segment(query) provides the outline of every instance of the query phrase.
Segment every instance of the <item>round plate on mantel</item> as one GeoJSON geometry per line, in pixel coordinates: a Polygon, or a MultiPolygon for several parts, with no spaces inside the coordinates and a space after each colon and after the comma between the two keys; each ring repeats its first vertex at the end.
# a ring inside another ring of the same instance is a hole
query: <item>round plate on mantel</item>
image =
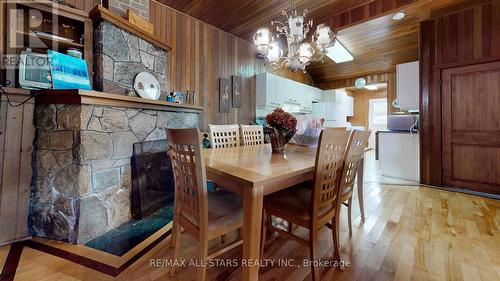
{"type": "Polygon", "coordinates": [[[157,100],[160,98],[161,90],[160,85],[158,81],[151,73],[147,72],[141,72],[135,77],[134,84],[134,88],[136,92],[139,96],[143,98],[157,100]]]}

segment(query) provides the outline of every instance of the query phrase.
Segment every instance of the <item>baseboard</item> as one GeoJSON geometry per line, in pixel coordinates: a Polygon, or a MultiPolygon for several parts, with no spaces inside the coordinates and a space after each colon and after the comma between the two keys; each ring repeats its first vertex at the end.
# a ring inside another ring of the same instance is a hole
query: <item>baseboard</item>
{"type": "Polygon", "coordinates": [[[443,186],[438,186],[423,184],[419,184],[422,186],[438,189],[452,192],[456,192],[465,194],[478,196],[493,199],[500,200],[500,195],[498,195],[486,193],[474,191],[469,190],[460,188],[455,188],[443,186]]]}
{"type": "Polygon", "coordinates": [[[27,240],[32,239],[32,236],[27,236],[25,237],[24,237],[12,240],[1,242],[0,241],[0,246],[3,246],[11,244],[17,242],[19,242],[27,240]]]}

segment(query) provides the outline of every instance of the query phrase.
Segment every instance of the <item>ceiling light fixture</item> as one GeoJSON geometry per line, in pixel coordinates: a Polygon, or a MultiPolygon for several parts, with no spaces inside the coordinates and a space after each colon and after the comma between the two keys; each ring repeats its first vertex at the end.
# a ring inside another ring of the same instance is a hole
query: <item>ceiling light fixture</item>
{"type": "Polygon", "coordinates": [[[352,55],[341,43],[338,39],[336,39],[332,47],[326,49],[326,55],[330,58],[337,63],[341,63],[354,60],[352,55]]]}
{"type": "Polygon", "coordinates": [[[403,12],[398,12],[396,13],[392,16],[393,21],[394,20],[400,20],[404,18],[405,17],[405,13],[403,12]]]}
{"type": "Polygon", "coordinates": [[[282,35],[287,39],[287,51],[286,55],[276,42],[274,37],[267,28],[260,28],[254,35],[253,39],[257,49],[258,53],[268,61],[272,63],[274,70],[278,69],[285,66],[293,71],[300,70],[305,71],[305,67],[311,62],[323,60],[328,48],[335,47],[335,34],[331,31],[330,27],[323,24],[318,25],[315,32],[311,37],[311,43],[303,42],[306,38],[309,31],[313,24],[313,20],[305,21],[307,10],[303,11],[302,15],[299,15],[293,4],[291,11],[281,11],[286,20],[286,24],[280,21],[271,21],[271,25],[276,26],[277,38],[282,35]]]}
{"type": "Polygon", "coordinates": [[[375,85],[367,85],[363,87],[366,89],[369,90],[376,90],[379,88],[375,85]]]}

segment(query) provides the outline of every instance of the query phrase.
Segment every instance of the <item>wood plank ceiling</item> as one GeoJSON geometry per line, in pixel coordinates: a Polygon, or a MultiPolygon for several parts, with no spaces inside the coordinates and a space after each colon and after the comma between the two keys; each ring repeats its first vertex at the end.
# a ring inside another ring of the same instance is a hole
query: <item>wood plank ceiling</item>
{"type": "MultiPolygon", "coordinates": [[[[252,1],[246,0],[155,0],[212,25],[251,42],[254,33],[259,28],[265,26],[270,26],[270,21],[274,19],[281,19],[281,11],[290,9],[292,1],[288,0],[256,0],[252,1]]],[[[295,0],[294,3],[298,11],[305,9],[309,9],[309,18],[315,19],[324,18],[333,14],[336,14],[350,8],[370,2],[374,0],[295,0]]]]}
{"type": "MultiPolygon", "coordinates": [[[[326,23],[338,30],[338,38],[354,57],[353,61],[340,64],[336,64],[330,58],[325,58],[324,63],[317,62],[308,66],[307,70],[316,83],[379,73],[394,72],[396,64],[418,60],[418,42],[419,22],[429,19],[432,11],[465,0],[407,0],[403,1],[383,0],[354,0],[350,1],[332,0],[294,0],[299,12],[306,7],[310,12],[309,17],[317,23],[326,23]],[[406,14],[405,19],[398,21],[392,20],[393,12],[403,10],[406,14]]],[[[156,0],[164,4],[251,42],[253,34],[259,27],[270,26],[270,20],[279,19],[282,10],[289,9],[291,1],[287,0],[258,0],[254,1],[242,0],[223,1],[217,0],[156,0]]]]}

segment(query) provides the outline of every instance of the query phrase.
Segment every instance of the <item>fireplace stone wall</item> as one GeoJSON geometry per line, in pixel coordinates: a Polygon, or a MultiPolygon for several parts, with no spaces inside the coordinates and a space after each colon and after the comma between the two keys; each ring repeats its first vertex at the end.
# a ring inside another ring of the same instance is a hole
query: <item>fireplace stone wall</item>
{"type": "Polygon", "coordinates": [[[32,233],[36,236],[77,243],[83,243],[129,220],[131,215],[131,173],[130,160],[134,143],[152,140],[166,139],[163,126],[170,128],[199,127],[201,117],[199,113],[133,109],[127,108],[92,105],[57,105],[36,105],[35,112],[36,127],[35,148],[33,163],[34,171],[30,212],[30,226],[32,233]]]}
{"type": "Polygon", "coordinates": [[[145,40],[130,33],[111,23],[106,21],[101,21],[97,26],[94,33],[94,86],[96,90],[106,92],[127,95],[135,95],[133,87],[134,80],[136,75],[141,72],[149,72],[158,79],[163,94],[162,99],[164,100],[166,91],[168,93],[167,60],[167,51],[157,47],[145,40]]]}

